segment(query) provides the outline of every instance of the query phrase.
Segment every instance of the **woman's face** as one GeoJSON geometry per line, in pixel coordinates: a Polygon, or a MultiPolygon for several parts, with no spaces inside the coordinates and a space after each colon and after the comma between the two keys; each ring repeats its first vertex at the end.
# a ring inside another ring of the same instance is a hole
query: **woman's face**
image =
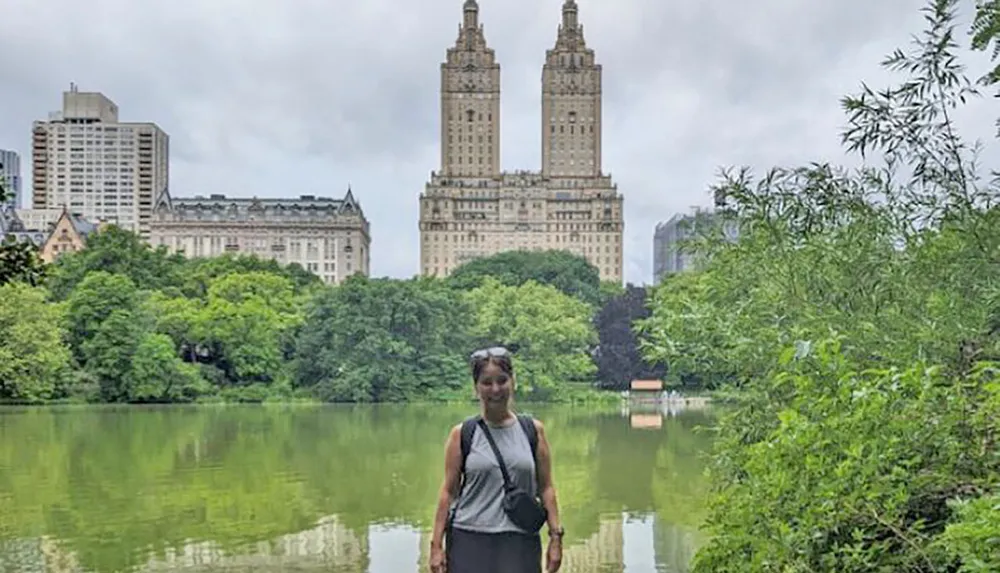
{"type": "Polygon", "coordinates": [[[477,394],[480,400],[485,404],[489,406],[495,406],[508,403],[513,391],[514,383],[512,377],[505,372],[497,364],[490,362],[484,366],[476,383],[477,394]]]}

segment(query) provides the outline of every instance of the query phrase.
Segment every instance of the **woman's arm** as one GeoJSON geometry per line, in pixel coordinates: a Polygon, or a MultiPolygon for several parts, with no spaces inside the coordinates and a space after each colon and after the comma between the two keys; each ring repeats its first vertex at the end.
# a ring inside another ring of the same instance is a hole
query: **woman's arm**
{"type": "Polygon", "coordinates": [[[537,455],[539,492],[541,500],[548,514],[548,528],[551,536],[554,532],[561,532],[561,524],[559,514],[556,489],[553,481],[551,457],[551,452],[542,422],[535,420],[535,424],[538,435],[538,444],[537,455]]]}
{"type": "Polygon", "coordinates": [[[452,500],[458,495],[458,488],[461,482],[461,456],[460,439],[461,425],[457,425],[451,429],[446,441],[445,450],[445,467],[444,478],[441,486],[432,534],[431,543],[431,548],[442,548],[444,532],[452,500]]]}

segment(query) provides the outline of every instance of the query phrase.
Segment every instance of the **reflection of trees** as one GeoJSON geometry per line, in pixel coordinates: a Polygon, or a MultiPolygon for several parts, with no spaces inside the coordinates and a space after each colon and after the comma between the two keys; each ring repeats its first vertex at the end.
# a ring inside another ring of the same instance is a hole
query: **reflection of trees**
{"type": "MultiPolygon", "coordinates": [[[[82,408],[6,411],[0,418],[0,467],[11,469],[0,473],[0,538],[2,559],[12,559],[9,544],[43,537],[55,553],[70,555],[87,571],[126,571],[198,546],[204,551],[241,554],[300,532],[312,531],[324,516],[337,515],[338,526],[365,540],[370,523],[403,523],[422,530],[430,527],[443,466],[443,444],[449,428],[474,410],[474,406],[265,406],[82,408]]],[[[599,532],[602,516],[657,507],[666,520],[690,526],[700,511],[701,467],[693,457],[707,448],[708,437],[690,434],[691,421],[683,416],[666,421],[662,430],[629,430],[627,420],[583,409],[546,407],[536,413],[545,422],[554,451],[556,476],[569,547],[583,543],[599,532]]]]}
{"type": "Polygon", "coordinates": [[[689,412],[668,420],[664,424],[664,441],[656,456],[655,465],[655,478],[652,484],[653,505],[660,520],[694,530],[700,526],[705,516],[705,500],[709,485],[704,474],[707,461],[706,456],[711,447],[711,436],[707,430],[714,422],[709,413],[689,412]]]}
{"type": "Polygon", "coordinates": [[[597,531],[600,516],[611,508],[603,502],[596,488],[594,478],[597,428],[594,422],[595,413],[561,408],[545,408],[539,410],[536,415],[543,420],[553,453],[553,471],[559,499],[560,515],[568,534],[564,542],[568,545],[584,540],[597,531]]]}
{"type": "Polygon", "coordinates": [[[658,429],[637,430],[630,427],[629,419],[616,415],[602,417],[596,420],[598,432],[596,442],[596,486],[602,497],[610,502],[616,511],[652,511],[652,487],[657,451],[664,439],[665,433],[658,429]]]}

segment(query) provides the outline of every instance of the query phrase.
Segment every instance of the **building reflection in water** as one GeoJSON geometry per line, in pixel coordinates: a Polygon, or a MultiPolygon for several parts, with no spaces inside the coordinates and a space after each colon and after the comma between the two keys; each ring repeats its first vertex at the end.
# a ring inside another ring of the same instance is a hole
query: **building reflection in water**
{"type": "Polygon", "coordinates": [[[656,573],[684,573],[688,572],[698,546],[696,535],[691,531],[676,524],[665,522],[658,517],[653,517],[652,530],[654,559],[656,564],[656,573]]]}
{"type": "Polygon", "coordinates": [[[182,571],[189,572],[250,571],[332,570],[337,572],[366,573],[369,569],[369,546],[367,536],[360,536],[342,524],[335,515],[323,519],[312,529],[245,546],[236,551],[224,551],[211,542],[201,542],[185,546],[178,551],[169,551],[163,558],[152,560],[138,571],[145,573],[182,571]]]}
{"type": "MultiPolygon", "coordinates": [[[[360,535],[345,526],[334,516],[323,519],[315,528],[230,550],[224,550],[211,542],[195,542],[151,559],[133,571],[137,573],[221,572],[230,573],[248,571],[263,573],[319,571],[341,573],[421,573],[426,570],[430,533],[407,526],[388,525],[372,526],[360,535]]],[[[563,573],[686,573],[696,547],[694,534],[681,527],[663,522],[653,514],[627,516],[623,515],[603,516],[596,532],[584,540],[569,544],[564,550],[563,573]]],[[[0,570],[6,572],[91,573],[80,567],[73,553],[51,538],[0,542],[0,570]]]]}

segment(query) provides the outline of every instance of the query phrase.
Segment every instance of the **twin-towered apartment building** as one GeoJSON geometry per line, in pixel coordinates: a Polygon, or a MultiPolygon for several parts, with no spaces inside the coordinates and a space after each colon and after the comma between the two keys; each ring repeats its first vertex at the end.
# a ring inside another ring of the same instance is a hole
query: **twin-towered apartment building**
{"type": "MultiPolygon", "coordinates": [[[[546,51],[541,71],[542,134],[541,169],[504,172],[500,168],[500,67],[494,50],[487,44],[476,0],[465,0],[458,37],[441,66],[440,165],[419,195],[420,273],[444,277],[465,261],[513,249],[559,249],[582,255],[598,269],[602,279],[621,283],[623,274],[623,200],[610,176],[602,172],[601,68],[584,39],[575,0],[565,0],[554,46],[546,51]]],[[[237,198],[221,194],[182,197],[169,189],[169,136],[153,122],[121,122],[117,105],[101,93],[80,91],[73,85],[63,96],[63,109],[32,125],[32,209],[18,212],[21,220],[34,220],[32,212],[53,214],[66,210],[86,222],[115,224],[136,233],[151,244],[196,257],[242,252],[289,263],[295,262],[334,285],[354,273],[369,274],[371,233],[361,205],[350,189],[334,198],[305,195],[289,199],[237,198]]]]}
{"type": "Polygon", "coordinates": [[[602,280],[621,282],[623,274],[623,203],[612,178],[602,172],[602,69],[586,44],[575,0],[565,0],[554,46],[545,52],[541,73],[541,170],[504,172],[500,170],[501,82],[500,65],[493,49],[487,43],[476,0],[466,0],[463,7],[463,19],[455,45],[449,48],[441,66],[440,169],[432,174],[420,199],[420,244],[421,272],[426,275],[444,276],[471,259],[514,249],[542,250],[559,249],[583,256],[598,269],[602,280]]]}

